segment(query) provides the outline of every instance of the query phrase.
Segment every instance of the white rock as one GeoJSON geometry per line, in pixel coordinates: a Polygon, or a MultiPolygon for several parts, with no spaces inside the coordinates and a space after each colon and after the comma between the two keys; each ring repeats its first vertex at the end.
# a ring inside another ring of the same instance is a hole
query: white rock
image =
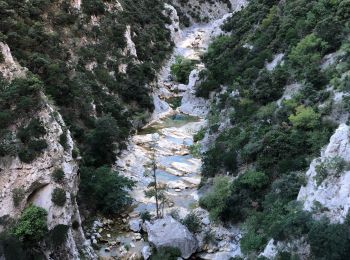
{"type": "Polygon", "coordinates": [[[152,224],[148,222],[146,224],[149,242],[153,244],[157,248],[167,246],[177,247],[181,252],[181,256],[184,258],[189,258],[192,254],[196,252],[198,245],[196,238],[190,233],[186,227],[171,217],[167,216],[163,219],[158,219],[152,224]]]}
{"type": "Polygon", "coordinates": [[[149,259],[149,258],[151,255],[152,254],[150,246],[146,245],[148,246],[144,246],[142,249],[142,255],[145,260],[149,259]]]}
{"type": "Polygon", "coordinates": [[[134,219],[129,221],[129,226],[130,230],[132,230],[134,232],[139,232],[141,229],[141,220],[139,219],[134,219]]]}

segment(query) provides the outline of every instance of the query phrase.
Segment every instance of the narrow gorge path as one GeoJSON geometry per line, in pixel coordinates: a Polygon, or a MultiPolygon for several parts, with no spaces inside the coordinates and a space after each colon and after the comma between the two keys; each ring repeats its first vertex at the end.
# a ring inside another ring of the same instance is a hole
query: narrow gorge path
{"type": "MultiPolygon", "coordinates": [[[[160,73],[158,83],[159,89],[155,90],[154,99],[156,109],[149,124],[137,134],[131,137],[128,147],[117,159],[116,168],[120,173],[136,182],[136,186],[131,193],[134,200],[132,212],[128,215],[129,219],[123,219],[126,225],[130,220],[139,218],[140,213],[148,211],[155,215],[155,199],[147,198],[144,192],[153,178],[144,176],[148,166],[151,162],[152,154],[150,145],[156,138],[156,159],[157,167],[156,176],[159,184],[166,186],[166,193],[167,201],[163,214],[167,214],[176,209],[181,218],[185,216],[194,208],[198,206],[198,187],[200,179],[201,160],[190,153],[190,148],[193,143],[193,135],[206,125],[205,116],[208,111],[207,101],[194,96],[194,87],[198,77],[198,72],[204,67],[200,62],[200,55],[206,51],[211,40],[222,33],[220,27],[231,14],[227,14],[222,18],[203,25],[194,25],[178,33],[178,37],[175,41],[176,46],[173,54],[160,73]],[[189,78],[189,84],[185,85],[172,81],[170,69],[177,56],[199,61],[189,78]],[[181,105],[173,109],[170,101],[175,99],[181,100],[181,105]]],[[[140,252],[146,244],[140,234],[131,232],[117,233],[117,243],[128,244],[128,260],[133,252],[140,252]]],[[[118,248],[105,250],[107,246],[100,248],[100,256],[107,256],[125,257],[126,253],[118,248]]]]}

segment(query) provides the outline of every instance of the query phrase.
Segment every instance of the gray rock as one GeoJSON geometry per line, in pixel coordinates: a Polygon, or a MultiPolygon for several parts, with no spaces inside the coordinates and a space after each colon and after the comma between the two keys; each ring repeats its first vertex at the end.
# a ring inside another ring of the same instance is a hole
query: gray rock
{"type": "Polygon", "coordinates": [[[139,219],[134,219],[129,221],[129,226],[130,230],[132,230],[134,232],[140,232],[141,228],[141,220],[139,219]]]}
{"type": "Polygon", "coordinates": [[[142,255],[145,260],[149,259],[149,257],[150,257],[152,253],[151,254],[151,250],[150,246],[144,246],[142,249],[142,255]]]}
{"type": "Polygon", "coordinates": [[[181,252],[181,256],[186,259],[190,257],[194,253],[195,253],[198,247],[198,243],[195,237],[189,231],[186,227],[176,220],[171,217],[172,216],[168,216],[163,219],[158,219],[152,224],[148,222],[146,223],[146,227],[148,235],[148,240],[157,248],[168,246],[174,247],[178,248],[181,252]]]}

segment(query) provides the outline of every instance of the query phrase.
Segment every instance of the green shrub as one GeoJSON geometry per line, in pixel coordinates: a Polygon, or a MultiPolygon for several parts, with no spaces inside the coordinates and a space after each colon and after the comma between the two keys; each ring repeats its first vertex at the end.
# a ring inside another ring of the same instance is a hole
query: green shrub
{"type": "Polygon", "coordinates": [[[64,190],[60,188],[55,188],[52,193],[52,196],[51,201],[56,205],[61,207],[65,205],[66,201],[66,194],[65,190],[64,190]]]}
{"type": "Polygon", "coordinates": [[[342,172],[349,169],[349,164],[341,157],[334,157],[330,158],[327,158],[315,166],[316,176],[315,174],[314,179],[316,182],[317,186],[321,185],[324,180],[328,177],[332,176],[338,178],[339,178],[342,172]]]}
{"type": "Polygon", "coordinates": [[[344,227],[343,225],[339,224],[331,224],[324,220],[323,221],[315,222],[312,226],[310,231],[308,235],[308,240],[310,244],[312,254],[318,259],[347,259],[349,253],[350,244],[348,227],[344,227]]]}
{"type": "Polygon", "coordinates": [[[215,221],[219,220],[220,219],[220,215],[222,212],[225,206],[225,202],[228,197],[230,194],[230,189],[231,183],[230,178],[226,177],[215,177],[213,186],[212,191],[209,192],[204,195],[199,201],[200,206],[208,210],[210,214],[210,218],[215,221]]]}
{"type": "Polygon", "coordinates": [[[181,252],[178,248],[172,247],[161,247],[157,249],[157,251],[153,254],[152,254],[150,259],[153,260],[165,260],[163,259],[172,260],[176,260],[181,256],[181,252]]]}
{"type": "Polygon", "coordinates": [[[268,184],[269,179],[268,178],[264,173],[253,170],[248,170],[240,176],[237,181],[239,186],[242,187],[246,187],[251,189],[256,190],[260,189],[268,184]]]}
{"type": "Polygon", "coordinates": [[[25,192],[23,188],[14,188],[12,191],[12,196],[13,202],[15,207],[18,207],[24,198],[25,196],[25,192]]]}
{"type": "Polygon", "coordinates": [[[261,234],[257,234],[252,232],[248,232],[250,233],[245,234],[240,241],[240,245],[241,249],[244,254],[247,254],[251,252],[257,252],[261,250],[267,242],[265,237],[261,234]]]}
{"type": "Polygon", "coordinates": [[[191,72],[195,67],[195,62],[193,61],[177,55],[175,63],[172,65],[171,66],[171,73],[172,75],[175,79],[177,81],[184,84],[188,84],[189,78],[189,76],[191,72]]]}
{"type": "Polygon", "coordinates": [[[81,175],[80,190],[85,199],[85,201],[89,203],[89,207],[100,211],[105,214],[114,214],[122,212],[125,208],[131,204],[132,200],[130,196],[128,191],[134,186],[134,182],[125,177],[121,176],[116,172],[107,167],[101,167],[96,169],[83,167],[80,171],[81,175]]]}
{"type": "Polygon", "coordinates": [[[104,13],[105,11],[105,7],[103,1],[99,0],[84,0],[82,4],[82,8],[84,12],[85,13],[89,15],[99,15],[104,13]]]}
{"type": "Polygon", "coordinates": [[[195,143],[196,142],[201,141],[205,136],[206,130],[205,128],[201,128],[194,136],[193,138],[195,143]]]}
{"type": "Polygon", "coordinates": [[[200,220],[194,213],[190,213],[180,222],[187,227],[189,231],[193,233],[197,233],[201,231],[201,224],[200,220]]]}
{"type": "Polygon", "coordinates": [[[66,242],[67,238],[67,234],[69,227],[69,226],[61,224],[57,225],[53,228],[53,229],[49,231],[49,239],[50,243],[53,247],[57,247],[60,246],[66,242]]]}
{"type": "Polygon", "coordinates": [[[149,211],[143,211],[142,213],[141,211],[140,217],[143,222],[148,221],[152,220],[151,219],[151,215],[149,211]]]}
{"type": "Polygon", "coordinates": [[[25,209],[18,221],[13,231],[16,236],[23,241],[28,242],[33,242],[35,243],[43,239],[47,232],[47,213],[45,209],[32,205],[25,209]]]}
{"type": "Polygon", "coordinates": [[[59,139],[59,143],[61,144],[65,151],[67,151],[69,149],[68,142],[67,131],[65,131],[60,135],[59,139]]]}
{"type": "Polygon", "coordinates": [[[289,116],[289,119],[293,126],[308,129],[316,127],[319,123],[320,117],[320,115],[314,111],[311,107],[300,106],[296,108],[296,113],[292,115],[289,116]]]}
{"type": "Polygon", "coordinates": [[[65,174],[63,170],[64,169],[58,168],[54,170],[52,174],[52,178],[56,183],[60,183],[64,180],[65,176],[65,174]]]}

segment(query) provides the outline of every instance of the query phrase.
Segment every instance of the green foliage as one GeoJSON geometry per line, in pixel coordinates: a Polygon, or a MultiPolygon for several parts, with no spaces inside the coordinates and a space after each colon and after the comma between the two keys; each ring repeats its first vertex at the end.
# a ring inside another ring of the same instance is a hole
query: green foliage
{"type": "Polygon", "coordinates": [[[64,132],[60,135],[59,139],[59,143],[61,144],[65,151],[67,151],[69,147],[68,146],[68,142],[67,131],[62,131],[64,132]]]}
{"type": "Polygon", "coordinates": [[[140,213],[140,217],[143,222],[148,221],[152,220],[151,219],[151,215],[149,211],[144,211],[140,213]]]}
{"type": "Polygon", "coordinates": [[[205,128],[201,128],[193,137],[193,141],[196,142],[203,140],[203,139],[205,136],[206,130],[205,128]]]}
{"type": "Polygon", "coordinates": [[[95,209],[100,211],[105,214],[113,214],[122,212],[125,208],[131,204],[132,200],[128,192],[128,190],[134,186],[134,182],[125,177],[121,176],[116,172],[105,166],[96,169],[92,168],[82,167],[80,171],[81,177],[80,189],[82,194],[91,209],[95,209]]]}
{"type": "Polygon", "coordinates": [[[183,58],[184,57],[178,56],[177,55],[175,63],[171,65],[171,73],[172,75],[175,79],[177,81],[184,84],[188,84],[189,76],[191,72],[195,67],[195,62],[191,60],[183,58]]]}
{"type": "Polygon", "coordinates": [[[316,175],[315,174],[314,179],[316,182],[317,186],[321,185],[324,180],[328,177],[332,176],[336,178],[339,178],[342,172],[349,169],[349,166],[347,162],[341,157],[334,157],[330,158],[327,158],[321,162],[315,167],[316,175]]]}
{"type": "Polygon", "coordinates": [[[89,15],[99,15],[104,13],[105,11],[105,7],[103,1],[99,0],[87,0],[82,2],[82,8],[84,12],[85,13],[89,15]]]}
{"type": "Polygon", "coordinates": [[[69,227],[69,226],[61,224],[57,225],[53,228],[53,229],[49,231],[49,239],[50,243],[53,247],[57,247],[62,245],[66,242],[67,238],[67,234],[69,227]]]}
{"type": "Polygon", "coordinates": [[[178,248],[172,247],[161,247],[157,249],[157,251],[153,254],[152,254],[150,259],[153,260],[165,260],[163,259],[172,260],[176,260],[181,256],[181,252],[178,248]]]}
{"type": "Polygon", "coordinates": [[[43,239],[47,231],[47,213],[45,209],[32,205],[25,209],[18,221],[13,231],[14,235],[20,239],[25,242],[31,242],[36,243],[43,239]]]}
{"type": "Polygon", "coordinates": [[[12,196],[13,202],[15,207],[18,207],[24,198],[25,196],[25,192],[23,188],[14,188],[12,191],[12,196]]]}
{"type": "Polygon", "coordinates": [[[309,129],[314,128],[319,124],[320,117],[321,116],[317,113],[310,107],[308,107],[300,106],[296,108],[296,113],[289,116],[289,119],[292,124],[296,127],[309,129]]]}
{"type": "Polygon", "coordinates": [[[225,202],[230,193],[230,179],[227,177],[215,177],[213,187],[211,191],[207,193],[202,197],[201,197],[199,202],[200,206],[208,210],[210,214],[210,218],[215,221],[218,221],[225,205],[225,202]]]}
{"type": "Polygon", "coordinates": [[[237,182],[240,184],[237,184],[241,187],[247,187],[255,190],[260,189],[268,184],[269,179],[268,178],[264,173],[252,170],[248,170],[242,175],[238,178],[237,182]]]}
{"type": "Polygon", "coordinates": [[[326,220],[322,220],[318,222],[314,222],[309,233],[308,238],[311,247],[311,251],[314,256],[318,259],[346,259],[349,254],[350,243],[349,236],[349,231],[348,227],[340,224],[330,224],[326,220]]]}
{"type": "Polygon", "coordinates": [[[60,183],[64,180],[65,176],[65,174],[63,170],[64,169],[58,168],[54,170],[52,174],[52,178],[56,183],[60,183]]]}
{"type": "Polygon", "coordinates": [[[201,231],[201,224],[200,220],[194,213],[190,213],[180,222],[187,227],[189,231],[193,233],[197,233],[201,231]]]}
{"type": "Polygon", "coordinates": [[[58,206],[63,207],[65,205],[66,201],[66,194],[65,190],[64,190],[60,188],[55,188],[52,193],[52,195],[51,199],[54,204],[58,206]]]}

